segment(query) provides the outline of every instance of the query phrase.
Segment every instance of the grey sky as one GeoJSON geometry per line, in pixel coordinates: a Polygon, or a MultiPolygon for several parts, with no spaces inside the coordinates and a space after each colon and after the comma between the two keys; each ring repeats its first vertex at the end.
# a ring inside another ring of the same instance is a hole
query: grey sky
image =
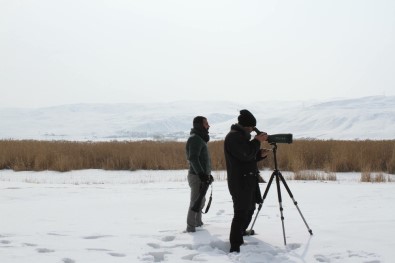
{"type": "Polygon", "coordinates": [[[0,0],[0,77],[1,107],[35,107],[64,104],[101,102],[106,103],[153,101],[198,100],[227,100],[245,102],[251,101],[278,100],[327,99],[337,97],[356,97],[376,95],[395,95],[395,0],[340,0],[326,1],[308,0],[262,1],[185,1],[75,0],[0,0]]]}

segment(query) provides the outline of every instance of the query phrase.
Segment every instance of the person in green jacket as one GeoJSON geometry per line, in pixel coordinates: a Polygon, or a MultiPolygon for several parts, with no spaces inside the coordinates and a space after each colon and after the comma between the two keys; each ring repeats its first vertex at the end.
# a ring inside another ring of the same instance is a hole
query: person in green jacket
{"type": "Polygon", "coordinates": [[[193,120],[193,128],[191,129],[190,136],[187,141],[186,146],[186,156],[189,164],[188,179],[188,183],[190,187],[190,202],[187,217],[187,225],[186,232],[195,232],[197,227],[203,226],[201,209],[205,206],[205,197],[201,203],[201,208],[198,213],[191,210],[192,207],[199,194],[201,183],[209,181],[211,176],[211,161],[207,145],[209,138],[209,124],[206,117],[200,116],[196,116],[193,120]]]}

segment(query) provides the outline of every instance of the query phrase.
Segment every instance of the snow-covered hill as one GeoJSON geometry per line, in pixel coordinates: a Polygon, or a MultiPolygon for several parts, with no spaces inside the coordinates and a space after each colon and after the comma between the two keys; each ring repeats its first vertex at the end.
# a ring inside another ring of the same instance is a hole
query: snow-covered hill
{"type": "Polygon", "coordinates": [[[129,140],[156,139],[185,140],[190,132],[193,116],[202,115],[207,117],[211,126],[210,133],[212,139],[222,139],[228,131],[231,124],[237,122],[237,117],[241,109],[247,108],[256,116],[258,128],[271,134],[280,133],[293,133],[294,138],[339,139],[353,140],[358,139],[395,139],[395,97],[380,96],[351,99],[342,99],[327,101],[295,101],[291,102],[279,101],[265,101],[248,104],[220,101],[184,101],[165,103],[95,104],[78,104],[41,108],[0,108],[0,139],[7,139],[72,140],[129,140]]]}

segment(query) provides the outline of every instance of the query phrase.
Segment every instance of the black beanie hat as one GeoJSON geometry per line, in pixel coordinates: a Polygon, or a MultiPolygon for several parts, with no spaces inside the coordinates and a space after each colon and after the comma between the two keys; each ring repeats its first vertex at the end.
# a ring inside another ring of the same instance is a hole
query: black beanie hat
{"type": "Polygon", "coordinates": [[[244,109],[240,111],[240,115],[238,117],[238,122],[241,126],[246,127],[255,127],[256,125],[256,120],[252,113],[245,109],[244,109]]]}

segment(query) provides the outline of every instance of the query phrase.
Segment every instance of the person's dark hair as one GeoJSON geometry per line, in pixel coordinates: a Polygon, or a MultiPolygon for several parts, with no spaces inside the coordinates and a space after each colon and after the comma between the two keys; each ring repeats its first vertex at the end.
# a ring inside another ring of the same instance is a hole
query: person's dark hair
{"type": "Polygon", "coordinates": [[[203,126],[203,121],[207,119],[206,118],[202,116],[196,116],[193,120],[193,129],[191,130],[191,134],[192,133],[198,134],[205,142],[208,142],[210,140],[209,133],[208,129],[203,126]]]}
{"type": "Polygon", "coordinates": [[[203,120],[207,119],[206,118],[202,116],[196,116],[193,120],[193,127],[196,128],[200,129],[203,128],[203,120]]]}

